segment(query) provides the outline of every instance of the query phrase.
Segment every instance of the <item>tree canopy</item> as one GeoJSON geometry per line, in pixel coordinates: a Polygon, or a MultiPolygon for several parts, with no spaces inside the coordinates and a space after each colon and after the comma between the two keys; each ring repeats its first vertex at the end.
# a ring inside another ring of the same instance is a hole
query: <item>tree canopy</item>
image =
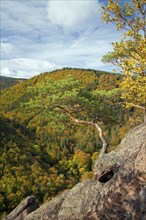
{"type": "Polygon", "coordinates": [[[50,116],[51,113],[53,119],[56,121],[56,126],[60,127],[60,129],[65,127],[62,124],[67,122],[66,115],[70,118],[72,122],[89,126],[94,126],[98,132],[103,147],[102,148],[100,155],[101,156],[107,152],[108,144],[104,136],[103,131],[100,125],[109,125],[113,124],[117,119],[117,114],[119,109],[116,105],[116,99],[119,100],[119,89],[117,88],[113,89],[109,91],[96,91],[88,89],[78,80],[76,80],[70,76],[65,79],[57,82],[50,79],[47,83],[36,86],[38,87],[32,92],[37,94],[36,98],[26,103],[27,107],[32,110],[37,111],[37,109],[43,109],[43,114],[50,116]],[[62,122],[61,128],[60,126],[60,122],[62,122]],[[110,102],[114,102],[114,104],[110,102]]]}
{"type": "Polygon", "coordinates": [[[120,67],[122,72],[125,76],[121,85],[122,93],[122,97],[126,103],[127,108],[131,106],[141,108],[145,113],[146,96],[145,98],[146,90],[146,70],[145,72],[146,64],[146,38],[145,17],[146,13],[145,0],[132,0],[128,1],[122,0],[109,0],[107,6],[102,6],[103,12],[103,18],[106,23],[112,23],[116,24],[117,30],[124,30],[124,33],[122,37],[121,41],[112,43],[113,47],[113,51],[107,54],[102,58],[103,62],[110,62],[119,67],[120,67]]]}

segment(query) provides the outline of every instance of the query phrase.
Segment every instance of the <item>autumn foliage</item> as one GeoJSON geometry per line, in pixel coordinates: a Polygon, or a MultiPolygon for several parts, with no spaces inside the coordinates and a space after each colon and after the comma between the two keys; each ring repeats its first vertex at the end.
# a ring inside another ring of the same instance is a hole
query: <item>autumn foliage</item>
{"type": "Polygon", "coordinates": [[[140,116],[138,111],[125,110],[123,107],[116,104],[120,99],[120,91],[118,87],[122,77],[118,74],[114,74],[98,71],[90,70],[70,69],[68,68],[50,73],[44,73],[6,89],[1,92],[1,104],[0,109],[1,113],[0,120],[0,133],[1,137],[0,142],[0,206],[1,212],[5,211],[9,212],[12,209],[25,197],[32,194],[36,196],[40,202],[44,201],[51,198],[62,191],[72,187],[81,180],[92,178],[92,167],[101,150],[102,144],[97,131],[93,126],[79,125],[70,120],[67,114],[57,107],[58,103],[68,109],[75,118],[88,121],[97,120],[102,128],[105,136],[108,140],[109,146],[109,150],[115,147],[129,128],[128,119],[140,116]]]}
{"type": "Polygon", "coordinates": [[[125,76],[121,84],[122,93],[122,97],[126,103],[126,107],[134,107],[139,108],[143,110],[145,115],[146,103],[146,96],[145,98],[146,90],[146,74],[145,70],[146,66],[146,41],[145,16],[146,12],[145,5],[145,0],[135,0],[125,1],[113,0],[109,0],[107,7],[103,6],[103,18],[106,23],[112,23],[116,24],[117,30],[124,30],[124,33],[122,37],[121,41],[112,43],[113,47],[113,51],[104,56],[103,59],[104,62],[110,62],[119,67],[120,67],[121,71],[125,76]]]}

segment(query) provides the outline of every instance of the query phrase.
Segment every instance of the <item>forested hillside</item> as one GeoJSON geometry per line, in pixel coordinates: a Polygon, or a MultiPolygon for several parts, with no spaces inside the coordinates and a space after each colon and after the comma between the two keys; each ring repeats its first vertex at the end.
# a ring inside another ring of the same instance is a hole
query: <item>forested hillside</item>
{"type": "Polygon", "coordinates": [[[119,84],[123,78],[121,75],[98,71],[65,68],[49,73],[44,73],[22,82],[2,91],[1,96],[1,105],[0,109],[1,115],[0,129],[1,135],[0,142],[0,206],[1,212],[12,210],[21,200],[27,196],[32,194],[36,196],[40,202],[47,200],[64,190],[72,187],[79,181],[92,177],[92,167],[96,158],[98,157],[102,145],[98,133],[94,127],[76,123],[70,117],[87,121],[98,121],[104,132],[104,134],[109,144],[109,150],[113,149],[120,141],[123,136],[133,123],[137,124],[141,122],[141,116],[138,110],[134,111],[132,107],[128,110],[118,103],[121,102],[119,84]]]}
{"type": "Polygon", "coordinates": [[[13,85],[18,83],[23,80],[25,79],[20,79],[8,77],[5,77],[0,75],[0,90],[7,88],[13,85]]]}

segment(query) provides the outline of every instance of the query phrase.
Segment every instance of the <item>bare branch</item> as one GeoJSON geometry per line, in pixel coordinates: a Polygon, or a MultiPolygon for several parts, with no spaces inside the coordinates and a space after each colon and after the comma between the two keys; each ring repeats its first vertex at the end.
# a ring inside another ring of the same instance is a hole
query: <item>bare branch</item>
{"type": "Polygon", "coordinates": [[[144,123],[146,123],[146,107],[140,106],[132,103],[122,102],[118,102],[118,104],[124,104],[124,105],[128,104],[132,107],[138,108],[143,110],[144,123]]]}
{"type": "Polygon", "coordinates": [[[134,107],[144,110],[145,108],[145,107],[133,104],[134,103],[122,102],[118,102],[118,104],[124,104],[124,105],[128,104],[132,106],[133,107],[134,107]]]}
{"type": "Polygon", "coordinates": [[[102,148],[99,156],[100,158],[104,156],[103,155],[107,153],[108,148],[108,144],[104,136],[102,128],[101,128],[97,122],[95,123],[94,121],[90,121],[89,123],[89,121],[81,120],[77,119],[72,116],[70,111],[65,108],[61,106],[57,105],[56,107],[60,108],[62,110],[69,116],[71,120],[78,124],[82,124],[87,125],[94,126],[98,131],[100,139],[102,142],[102,148]]]}

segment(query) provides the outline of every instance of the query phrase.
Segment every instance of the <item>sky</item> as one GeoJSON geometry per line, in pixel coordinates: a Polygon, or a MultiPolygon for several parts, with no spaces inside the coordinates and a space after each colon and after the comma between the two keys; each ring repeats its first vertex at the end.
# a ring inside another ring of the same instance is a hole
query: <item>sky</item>
{"type": "Polygon", "coordinates": [[[111,43],[120,40],[121,36],[121,32],[116,31],[115,25],[110,24],[108,25],[103,22],[101,18],[101,3],[105,3],[105,0],[1,0],[1,45],[1,75],[10,77],[21,78],[29,78],[40,73],[47,72],[65,67],[87,68],[108,71],[112,71],[113,67],[112,65],[103,64],[101,61],[102,56],[113,49],[111,43]]]}

